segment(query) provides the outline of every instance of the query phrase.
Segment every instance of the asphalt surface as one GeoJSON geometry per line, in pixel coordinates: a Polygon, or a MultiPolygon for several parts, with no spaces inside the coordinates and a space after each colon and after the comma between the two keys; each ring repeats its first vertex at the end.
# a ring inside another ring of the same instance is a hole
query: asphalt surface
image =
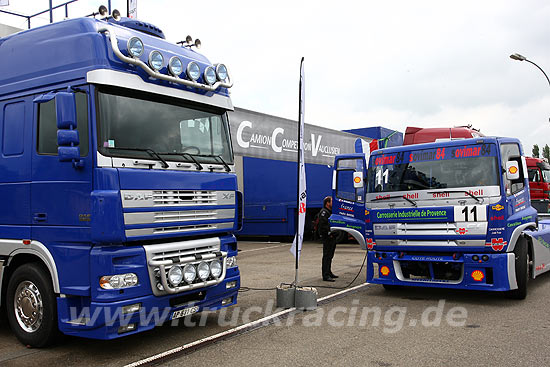
{"type": "MultiPolygon", "coordinates": [[[[508,300],[502,294],[415,288],[407,288],[389,292],[377,285],[367,285],[355,291],[332,299],[314,311],[297,312],[276,320],[273,324],[215,343],[193,352],[163,361],[162,365],[287,366],[335,365],[342,366],[413,366],[472,365],[487,366],[550,365],[548,353],[550,324],[548,297],[550,293],[550,275],[546,274],[529,283],[529,297],[523,301],[508,300]]],[[[86,365],[119,366],[140,360],[276,312],[274,291],[250,290],[240,294],[238,305],[221,312],[203,315],[203,326],[167,325],[148,332],[112,341],[98,341],[67,337],[52,349],[27,349],[15,339],[4,321],[0,321],[0,365],[19,366],[38,365],[86,365]]],[[[282,282],[291,282],[294,278],[294,262],[288,244],[241,242],[239,258],[243,287],[270,288],[282,282]]],[[[330,286],[344,286],[355,278],[365,253],[354,244],[338,245],[332,271],[342,276],[330,286]]],[[[302,285],[328,285],[320,279],[321,244],[305,243],[300,272],[302,285]]],[[[335,289],[318,288],[320,297],[339,292],[335,289]]],[[[201,324],[201,315],[194,315],[186,321],[201,324]]],[[[354,284],[362,284],[366,278],[364,269],[354,284]]]]}

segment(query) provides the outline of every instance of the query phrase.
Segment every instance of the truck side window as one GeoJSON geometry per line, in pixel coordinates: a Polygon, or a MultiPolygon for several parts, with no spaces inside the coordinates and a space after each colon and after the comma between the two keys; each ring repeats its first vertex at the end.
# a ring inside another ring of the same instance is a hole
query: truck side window
{"type": "MultiPolygon", "coordinates": [[[[510,160],[517,160],[516,158],[520,157],[520,153],[519,146],[514,143],[509,143],[507,144],[502,144],[500,148],[501,150],[501,163],[503,175],[503,182],[505,183],[506,193],[507,195],[511,195],[516,193],[522,190],[524,187],[523,179],[521,182],[516,182],[512,184],[506,177],[506,162],[510,160]]],[[[520,158],[518,162],[520,167],[520,171],[523,172],[523,164],[520,158]]]]}
{"type": "MultiPolygon", "coordinates": [[[[39,112],[38,115],[37,152],[40,154],[53,155],[57,155],[57,131],[56,118],[55,101],[52,100],[38,105],[39,112]]],[[[79,133],[80,147],[80,154],[87,157],[88,151],[88,107],[87,94],[81,93],[76,93],[77,121],[77,129],[79,133]]]]}
{"type": "Polygon", "coordinates": [[[364,187],[356,189],[353,183],[353,176],[354,172],[363,172],[363,161],[360,159],[343,159],[338,161],[336,184],[336,196],[341,199],[362,203],[364,202],[364,187]]]}

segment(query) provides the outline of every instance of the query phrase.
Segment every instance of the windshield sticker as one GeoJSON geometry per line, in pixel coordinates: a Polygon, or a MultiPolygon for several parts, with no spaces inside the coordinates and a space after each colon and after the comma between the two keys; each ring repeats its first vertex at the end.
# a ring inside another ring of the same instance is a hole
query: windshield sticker
{"type": "Polygon", "coordinates": [[[476,145],[456,147],[438,148],[408,152],[402,152],[379,156],[373,156],[373,163],[375,166],[417,162],[421,162],[442,160],[468,158],[487,156],[496,156],[496,149],[493,148],[493,144],[480,144],[476,145]]]}

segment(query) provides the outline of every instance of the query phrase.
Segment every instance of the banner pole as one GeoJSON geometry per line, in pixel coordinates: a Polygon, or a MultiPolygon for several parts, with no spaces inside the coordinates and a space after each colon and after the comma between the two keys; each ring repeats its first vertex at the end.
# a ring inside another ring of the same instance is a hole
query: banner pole
{"type": "Polygon", "coordinates": [[[300,65],[299,95],[299,107],[298,130],[298,136],[297,165],[297,211],[295,231],[296,235],[296,244],[295,279],[294,283],[297,288],[298,283],[298,279],[299,259],[301,251],[300,240],[299,236],[300,208],[300,185],[301,163],[301,136],[302,114],[302,70],[304,59],[304,57],[302,57],[300,65]]]}

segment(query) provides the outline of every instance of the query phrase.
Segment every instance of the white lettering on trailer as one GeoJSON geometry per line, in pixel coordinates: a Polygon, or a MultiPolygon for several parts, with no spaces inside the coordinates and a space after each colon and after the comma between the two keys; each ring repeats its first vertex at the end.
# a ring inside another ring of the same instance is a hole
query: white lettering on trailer
{"type": "Polygon", "coordinates": [[[245,142],[242,138],[242,133],[245,127],[251,128],[252,127],[252,123],[249,121],[242,121],[239,126],[237,132],[237,141],[239,145],[240,146],[244,148],[248,148],[250,144],[248,143],[250,142],[245,142]]]}

